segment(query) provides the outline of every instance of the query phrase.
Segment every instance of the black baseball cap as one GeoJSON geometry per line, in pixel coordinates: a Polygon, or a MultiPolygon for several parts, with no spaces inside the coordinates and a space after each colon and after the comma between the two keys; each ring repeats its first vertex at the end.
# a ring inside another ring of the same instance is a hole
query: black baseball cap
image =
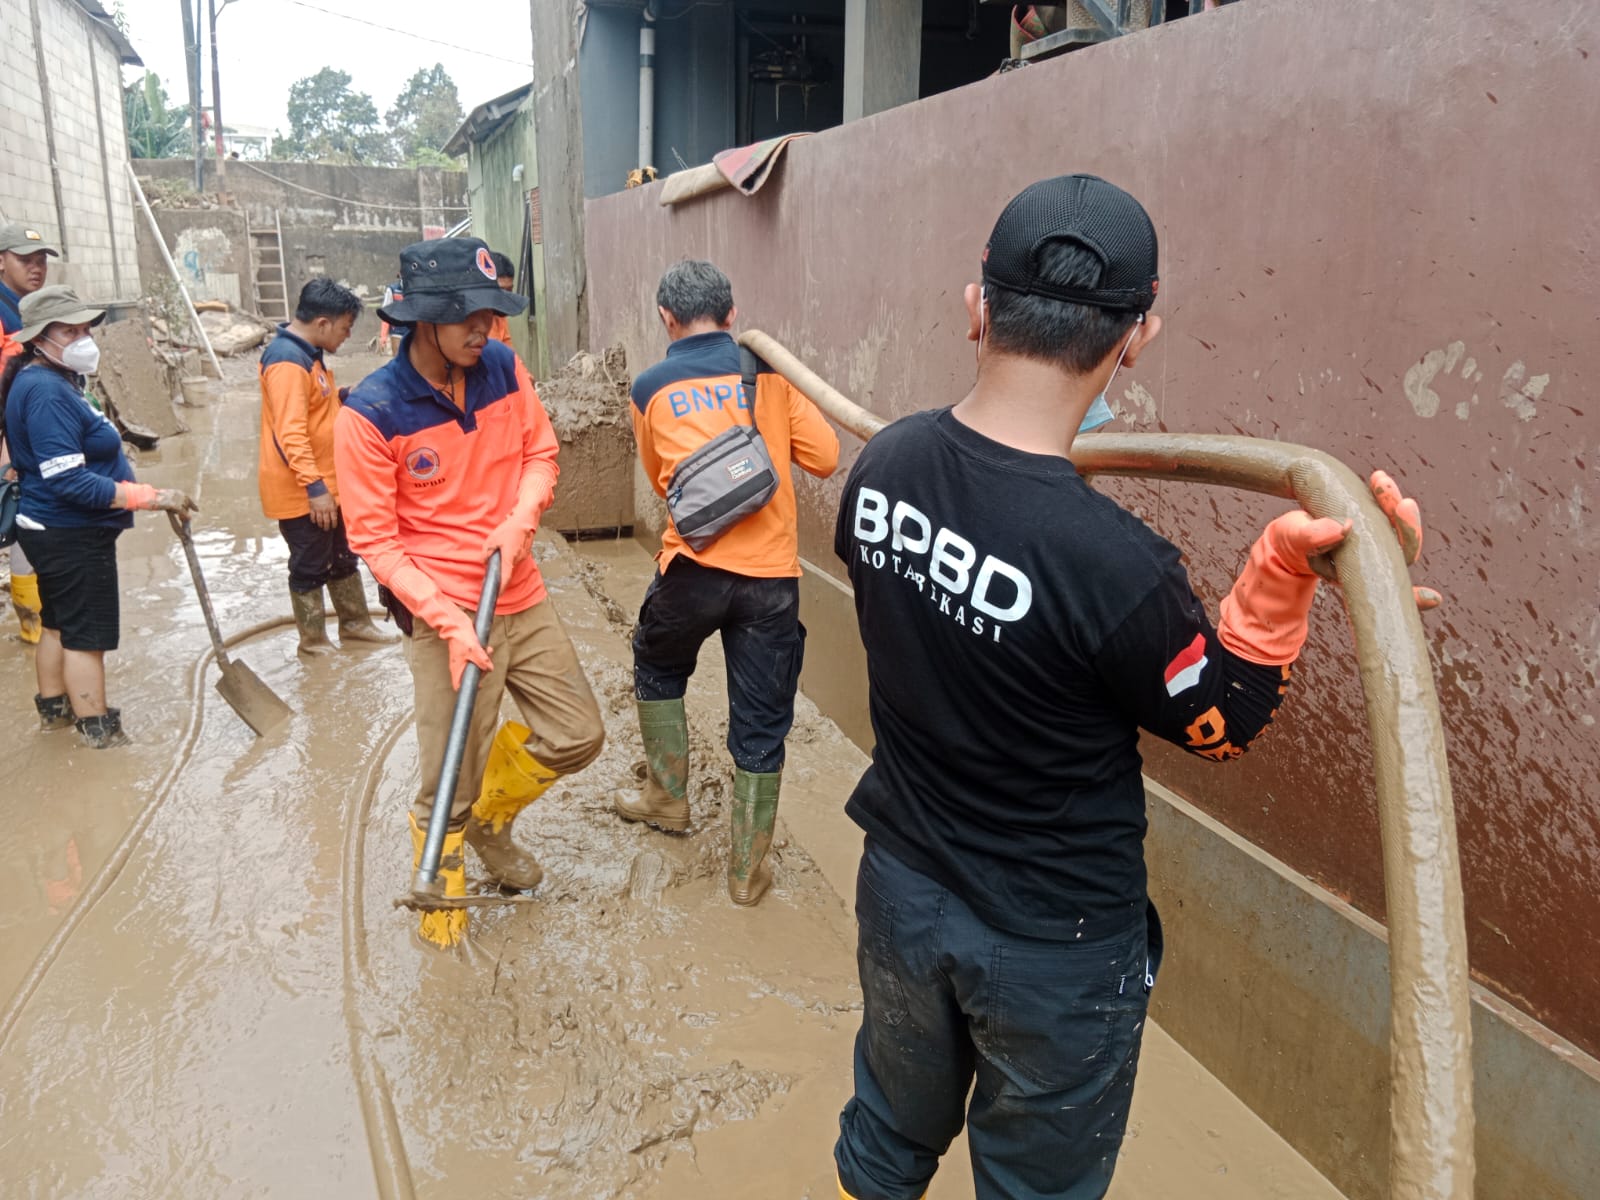
{"type": "Polygon", "coordinates": [[[491,251],[483,241],[473,238],[442,238],[410,244],[400,252],[400,280],[388,289],[389,297],[378,314],[392,325],[408,325],[416,323],[455,324],[465,320],[471,313],[487,309],[506,316],[521,313],[529,303],[526,297],[500,289],[491,251]]]}
{"type": "Polygon", "coordinates": [[[1043,180],[1030,185],[1010,201],[997,221],[983,255],[982,273],[985,284],[1015,292],[1117,311],[1143,313],[1153,305],[1158,287],[1157,237],[1149,215],[1134,196],[1093,175],[1075,174],[1043,180]],[[1067,287],[1039,276],[1039,251],[1055,241],[1080,244],[1101,261],[1103,269],[1098,287],[1067,287]]]}

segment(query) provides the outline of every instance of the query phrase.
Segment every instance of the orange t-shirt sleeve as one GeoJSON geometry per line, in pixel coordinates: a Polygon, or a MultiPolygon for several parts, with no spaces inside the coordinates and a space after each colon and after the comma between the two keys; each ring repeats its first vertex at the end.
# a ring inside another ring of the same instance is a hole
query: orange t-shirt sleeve
{"type": "Polygon", "coordinates": [[[364,560],[378,582],[387,584],[396,570],[408,560],[398,532],[396,465],[389,446],[382,433],[365,418],[349,409],[341,409],[335,423],[335,465],[341,488],[341,508],[350,550],[364,560]]]}
{"type": "Polygon", "coordinates": [[[291,362],[277,362],[267,367],[261,374],[262,403],[267,426],[298,485],[305,489],[322,481],[323,475],[316,463],[309,436],[307,390],[311,384],[311,374],[291,362]]]}
{"type": "Polygon", "coordinates": [[[840,446],[837,435],[816,406],[786,379],[782,383],[788,394],[791,460],[813,476],[825,478],[833,474],[838,465],[840,446]]]}

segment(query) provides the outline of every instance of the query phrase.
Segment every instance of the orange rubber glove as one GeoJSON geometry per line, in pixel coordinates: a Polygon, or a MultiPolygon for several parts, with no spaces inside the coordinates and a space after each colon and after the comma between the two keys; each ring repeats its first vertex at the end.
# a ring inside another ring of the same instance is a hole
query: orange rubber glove
{"type": "Polygon", "coordinates": [[[512,567],[530,557],[532,544],[540,515],[549,503],[549,482],[541,475],[530,474],[523,477],[519,487],[517,503],[511,513],[490,534],[482,546],[482,552],[485,562],[497,549],[501,554],[501,561],[508,578],[512,567]]]}
{"type": "MultiPolygon", "coordinates": [[[[1302,510],[1296,510],[1273,519],[1254,544],[1247,563],[1221,607],[1218,636],[1225,647],[1243,659],[1263,665],[1283,665],[1295,661],[1307,636],[1307,618],[1317,587],[1319,571],[1312,560],[1331,551],[1347,537],[1353,522],[1313,518],[1302,510]]],[[[1407,565],[1413,564],[1421,552],[1423,530],[1417,501],[1403,497],[1389,474],[1377,470],[1368,482],[1373,494],[1395,532],[1407,565]]],[[[1442,602],[1439,593],[1426,587],[1412,589],[1419,610],[1427,611],[1442,602]]]]}
{"type": "Polygon", "coordinates": [[[490,650],[479,642],[472,617],[447,599],[424,572],[408,562],[395,571],[385,584],[416,617],[427,623],[448,644],[452,689],[459,691],[465,666],[469,662],[475,663],[486,675],[493,667],[490,650]]]}

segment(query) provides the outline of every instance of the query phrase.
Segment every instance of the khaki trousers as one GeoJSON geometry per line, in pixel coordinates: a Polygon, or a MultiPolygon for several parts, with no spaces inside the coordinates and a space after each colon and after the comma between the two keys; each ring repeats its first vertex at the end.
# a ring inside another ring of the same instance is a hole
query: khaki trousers
{"type": "MultiPolygon", "coordinates": [[[[591,688],[551,601],[547,598],[527,610],[494,618],[490,641],[494,669],[480,681],[451,814],[451,828],[460,828],[478,795],[487,756],[498,726],[502,694],[509,692],[531,734],[524,746],[540,764],[564,776],[591,764],[604,746],[604,724],[591,688]]],[[[457,694],[451,684],[447,643],[419,618],[405,648],[413,677],[421,783],[412,811],[423,828],[430,818],[457,694]]]]}

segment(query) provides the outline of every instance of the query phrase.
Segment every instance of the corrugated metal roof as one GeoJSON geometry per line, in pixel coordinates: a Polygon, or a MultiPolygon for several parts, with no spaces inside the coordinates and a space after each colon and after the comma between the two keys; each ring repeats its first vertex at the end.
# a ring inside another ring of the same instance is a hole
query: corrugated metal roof
{"type": "Polygon", "coordinates": [[[456,156],[466,153],[469,145],[483,142],[499,130],[515,113],[533,90],[532,82],[486,102],[473,109],[442,149],[444,154],[456,156]]]}

